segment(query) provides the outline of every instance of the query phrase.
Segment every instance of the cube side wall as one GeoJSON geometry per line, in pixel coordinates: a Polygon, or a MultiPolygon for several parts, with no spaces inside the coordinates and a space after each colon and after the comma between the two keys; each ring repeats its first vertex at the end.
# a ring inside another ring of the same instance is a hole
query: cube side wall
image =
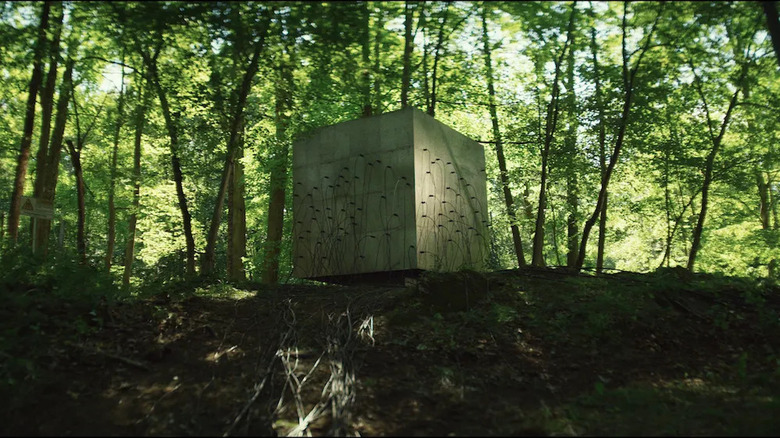
{"type": "Polygon", "coordinates": [[[420,269],[440,271],[453,271],[463,268],[485,270],[488,254],[487,225],[487,203],[484,149],[480,144],[418,110],[414,110],[415,201],[417,248],[417,264],[420,269]]]}

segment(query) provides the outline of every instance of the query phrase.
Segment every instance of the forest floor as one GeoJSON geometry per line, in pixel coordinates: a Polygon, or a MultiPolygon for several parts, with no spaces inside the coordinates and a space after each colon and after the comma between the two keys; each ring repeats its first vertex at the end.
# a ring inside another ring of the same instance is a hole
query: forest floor
{"type": "Polygon", "coordinates": [[[489,435],[776,435],[780,430],[780,289],[776,284],[670,270],[647,274],[573,275],[554,269],[526,269],[479,274],[466,272],[429,275],[410,286],[366,286],[287,285],[238,289],[226,284],[180,284],[143,299],[85,302],[51,294],[57,280],[36,285],[0,282],[0,294],[7,305],[0,312],[0,435],[19,435],[489,435]]]}

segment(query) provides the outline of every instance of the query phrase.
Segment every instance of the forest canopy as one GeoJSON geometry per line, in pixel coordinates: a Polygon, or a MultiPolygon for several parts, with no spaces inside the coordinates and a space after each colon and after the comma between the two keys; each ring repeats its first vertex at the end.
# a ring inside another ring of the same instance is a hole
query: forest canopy
{"type": "Polygon", "coordinates": [[[490,217],[490,269],[505,269],[525,265],[649,272],[665,266],[751,277],[778,277],[778,199],[780,195],[780,37],[776,2],[170,2],[45,2],[0,2],[0,205],[4,253],[21,246],[45,257],[73,256],[110,274],[127,288],[199,275],[272,283],[291,280],[291,142],[318,127],[413,106],[485,145],[490,217]],[[51,217],[29,218],[21,202],[29,197],[53,208],[51,217]]]}

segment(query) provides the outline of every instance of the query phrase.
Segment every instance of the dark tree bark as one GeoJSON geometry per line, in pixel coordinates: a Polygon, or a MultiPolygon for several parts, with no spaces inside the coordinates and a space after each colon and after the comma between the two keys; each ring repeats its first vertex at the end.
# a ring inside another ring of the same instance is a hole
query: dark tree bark
{"type": "Polygon", "coordinates": [[[374,114],[381,114],[383,109],[381,87],[382,89],[381,60],[381,45],[382,33],[384,29],[385,11],[379,3],[377,3],[378,10],[378,14],[374,28],[375,28],[373,54],[373,110],[374,114]]]}
{"type": "Polygon", "coordinates": [[[433,117],[435,116],[435,108],[437,100],[437,81],[438,65],[441,51],[444,41],[444,32],[449,13],[449,3],[445,3],[444,8],[444,14],[438,30],[437,42],[434,51],[434,57],[432,69],[431,86],[431,91],[427,111],[428,114],[433,117]]]}
{"type": "MultiPolygon", "coordinates": [[[[39,169],[36,176],[36,185],[39,189],[35,196],[51,203],[54,202],[59,171],[59,166],[68,112],[68,107],[72,85],[72,75],[75,61],[70,57],[67,62],[60,89],[54,128],[51,138],[51,143],[45,156],[39,158],[39,169]]],[[[40,254],[47,255],[49,238],[51,229],[51,220],[39,218],[35,221],[36,245],[35,252],[40,254]]]]}
{"type": "Polygon", "coordinates": [[[504,196],[505,204],[510,222],[510,226],[513,238],[513,242],[515,253],[519,267],[523,267],[526,265],[522,243],[512,194],[509,185],[508,175],[497,113],[495,92],[493,80],[493,73],[491,57],[492,52],[488,36],[487,25],[487,11],[483,5],[482,16],[482,30],[483,48],[485,57],[487,85],[490,105],[489,105],[493,135],[495,140],[497,157],[499,166],[500,178],[504,196]]]}
{"type": "Polygon", "coordinates": [[[189,278],[195,274],[195,246],[192,231],[192,221],[183,187],[183,176],[179,156],[178,118],[172,114],[166,94],[161,84],[157,63],[157,57],[159,50],[151,57],[145,50],[139,50],[140,54],[144,60],[150,79],[159,99],[170,141],[171,164],[177,195],[178,202],[182,217],[186,248],[186,274],[189,278]]]}
{"type": "Polygon", "coordinates": [[[778,13],[776,3],[776,1],[761,1],[767,21],[767,27],[769,31],[778,65],[780,67],[780,21],[778,17],[778,13]]]}
{"type": "Polygon", "coordinates": [[[692,63],[691,68],[694,75],[694,86],[699,94],[705,109],[712,147],[707,156],[705,164],[704,180],[702,185],[701,196],[701,207],[697,222],[692,234],[692,244],[691,249],[686,267],[689,271],[693,271],[697,255],[701,245],[701,238],[709,204],[709,192],[713,177],[714,161],[720,149],[733,110],[737,102],[739,94],[742,89],[742,83],[747,73],[747,65],[743,65],[740,77],[737,81],[737,88],[731,98],[726,112],[717,135],[715,135],[712,126],[708,104],[703,92],[701,81],[696,72],[692,63]]]}
{"type": "MultiPolygon", "coordinates": [[[[595,91],[595,97],[598,114],[598,135],[599,163],[602,182],[606,174],[607,165],[606,158],[606,135],[605,112],[601,86],[600,71],[598,60],[598,47],[596,41],[596,30],[594,26],[591,29],[591,51],[593,64],[595,91]]],[[[603,269],[604,253],[606,229],[608,204],[608,192],[605,191],[604,195],[603,206],[600,213],[598,231],[596,272],[601,273],[603,269]]],[[[576,259],[574,265],[576,268],[576,259]]]]}
{"type": "Polygon", "coordinates": [[[288,156],[289,152],[287,131],[290,121],[286,114],[293,108],[293,89],[294,85],[292,71],[293,62],[282,59],[277,68],[279,75],[276,86],[275,119],[277,141],[280,147],[271,169],[267,235],[263,274],[263,282],[269,284],[277,283],[279,278],[279,259],[283,234],[283,220],[288,168],[288,156]]]}
{"type": "Polygon", "coordinates": [[[564,143],[565,161],[567,165],[566,174],[566,198],[568,207],[567,226],[567,268],[574,268],[578,251],[579,238],[578,231],[578,214],[579,190],[577,176],[577,140],[578,116],[576,94],[574,90],[575,80],[575,66],[574,59],[575,51],[574,47],[575,41],[572,34],[572,42],[567,58],[567,115],[568,127],[564,143]]]}
{"type": "Polygon", "coordinates": [[[71,140],[66,140],[67,148],[70,155],[76,179],[78,212],[77,227],[77,250],[81,263],[86,265],[86,249],[85,226],[85,188],[83,176],[83,172],[81,162],[81,149],[82,145],[74,146],[71,140]]]}
{"type": "Polygon", "coordinates": [[[405,18],[404,23],[404,41],[403,64],[401,95],[401,105],[403,109],[408,106],[408,97],[411,79],[411,56],[413,47],[412,30],[413,13],[412,4],[409,0],[406,0],[404,7],[405,18]]]}
{"type": "Polygon", "coordinates": [[[29,85],[28,99],[26,105],[25,119],[19,155],[18,155],[8,220],[8,234],[13,243],[17,242],[21,208],[21,198],[24,192],[25,180],[30,156],[35,114],[36,99],[42,80],[42,61],[46,44],[46,35],[49,25],[49,18],[51,5],[51,1],[46,1],[43,6],[34,56],[32,74],[29,85]]]}
{"type": "Polygon", "coordinates": [[[252,81],[258,69],[260,54],[264,48],[266,33],[271,20],[269,16],[263,25],[260,37],[253,47],[253,54],[236,94],[237,98],[232,117],[226,157],[221,180],[207,238],[206,248],[201,263],[201,275],[206,276],[210,275],[214,268],[216,242],[225,198],[235,159],[239,138],[242,134],[244,109],[248,95],[251,89],[252,81]]]}
{"type": "MultiPolygon", "coordinates": [[[[115,243],[116,225],[115,193],[117,166],[118,147],[122,126],[124,122],[124,79],[125,75],[124,66],[122,66],[121,74],[120,93],[118,98],[113,145],[110,173],[110,179],[108,199],[107,247],[105,261],[106,271],[110,273],[114,252],[115,243]]],[[[121,60],[124,65],[124,52],[121,60]]]]}
{"type": "Polygon", "coordinates": [[[125,249],[123,277],[122,284],[125,291],[129,290],[131,276],[134,259],[135,240],[137,224],[137,219],[140,206],[141,171],[142,137],[145,122],[148,93],[145,89],[138,89],[139,99],[135,113],[134,153],[133,164],[133,183],[134,187],[131,211],[128,220],[128,238],[125,249]]]}
{"type": "MultiPolygon", "coordinates": [[[[227,272],[228,280],[234,282],[241,282],[245,280],[245,271],[242,258],[246,255],[246,214],[244,194],[245,190],[243,165],[241,161],[243,154],[243,135],[240,135],[238,141],[236,155],[231,173],[231,180],[228,193],[228,225],[227,272]]],[[[243,133],[243,127],[238,130],[243,133]]]]}
{"type": "Polygon", "coordinates": [[[567,50],[572,45],[575,18],[576,14],[576,0],[573,4],[567,29],[567,37],[563,47],[555,62],[555,69],[551,99],[547,107],[544,144],[541,153],[542,163],[540,189],[532,251],[532,266],[544,266],[545,263],[543,257],[545,213],[547,205],[547,181],[548,163],[551,146],[554,140],[559,110],[559,81],[561,66],[567,50]]]}
{"type": "Polygon", "coordinates": [[[60,42],[62,30],[63,14],[62,4],[59,2],[59,14],[55,14],[55,18],[52,26],[54,35],[52,41],[48,47],[47,54],[49,57],[49,66],[44,85],[40,92],[41,120],[41,131],[39,139],[39,146],[36,158],[36,176],[34,186],[34,197],[39,197],[43,187],[43,176],[46,172],[46,164],[51,133],[51,126],[54,107],[54,99],[59,61],[60,42]]]}
{"type": "Polygon", "coordinates": [[[624,2],[624,11],[621,28],[622,32],[622,69],[624,96],[623,106],[618,124],[618,130],[615,141],[615,145],[608,165],[602,176],[601,186],[593,214],[589,217],[584,226],[577,260],[574,271],[580,271],[584,263],[588,238],[591,230],[606,205],[608,185],[615,166],[618,160],[623,144],[633,99],[633,90],[635,77],[641,65],[642,60],[650,45],[651,39],[666,3],[660,3],[659,11],[649,33],[645,38],[645,44],[640,50],[637,62],[633,69],[629,69],[629,56],[626,49],[627,25],[627,2],[624,2]]]}
{"type": "Polygon", "coordinates": [[[360,81],[362,116],[367,117],[373,114],[371,94],[371,80],[370,47],[370,15],[369,2],[363,2],[361,6],[362,22],[362,26],[360,35],[361,43],[361,68],[360,81]]]}

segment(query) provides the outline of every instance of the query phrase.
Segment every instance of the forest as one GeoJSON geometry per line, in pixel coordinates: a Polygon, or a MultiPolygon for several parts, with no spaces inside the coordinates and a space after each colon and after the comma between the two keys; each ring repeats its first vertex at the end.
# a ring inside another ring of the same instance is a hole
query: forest
{"type": "Polygon", "coordinates": [[[0,395],[9,405],[1,415],[0,434],[369,435],[775,434],[779,430],[780,382],[780,240],[780,24],[776,2],[554,1],[406,1],[315,2],[43,1],[0,3],[0,296],[0,395]],[[293,143],[315,129],[377,115],[414,107],[484,146],[489,239],[485,270],[423,273],[401,285],[378,283],[331,284],[294,277],[293,143]]]}

